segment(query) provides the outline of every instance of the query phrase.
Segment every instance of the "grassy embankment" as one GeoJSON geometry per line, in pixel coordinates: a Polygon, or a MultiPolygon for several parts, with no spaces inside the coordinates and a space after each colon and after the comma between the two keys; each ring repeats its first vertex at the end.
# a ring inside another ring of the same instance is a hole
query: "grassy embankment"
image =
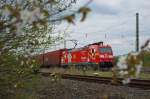
{"type": "MultiPolygon", "coordinates": [[[[143,57],[142,55],[143,65],[145,67],[150,67],[150,51],[148,52],[144,52],[143,57]]],[[[119,56],[115,56],[114,59],[115,65],[117,63],[118,59],[119,56]]]]}
{"type": "MultiPolygon", "coordinates": [[[[95,76],[108,77],[112,77],[112,72],[111,71],[107,72],[104,72],[91,70],[82,71],[84,70],[79,70],[73,67],[72,67],[68,69],[58,68],[43,69],[41,70],[44,71],[53,73],[68,74],[82,75],[95,76]]],[[[150,73],[142,73],[144,72],[141,73],[139,78],[142,79],[149,79],[150,81],[150,73]]]]}

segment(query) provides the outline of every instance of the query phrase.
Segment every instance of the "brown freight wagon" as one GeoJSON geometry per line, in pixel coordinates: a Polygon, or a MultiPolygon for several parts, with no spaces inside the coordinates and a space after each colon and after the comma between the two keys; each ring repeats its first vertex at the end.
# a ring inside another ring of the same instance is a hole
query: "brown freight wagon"
{"type": "Polygon", "coordinates": [[[62,65],[61,64],[61,60],[62,52],[66,50],[67,49],[62,49],[54,51],[43,53],[45,54],[41,54],[38,56],[38,60],[41,66],[44,67],[58,66],[62,65]]]}

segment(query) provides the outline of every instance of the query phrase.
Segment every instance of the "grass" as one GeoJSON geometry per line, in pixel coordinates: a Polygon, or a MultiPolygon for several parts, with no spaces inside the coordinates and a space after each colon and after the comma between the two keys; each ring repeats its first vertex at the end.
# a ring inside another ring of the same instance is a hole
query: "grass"
{"type": "Polygon", "coordinates": [[[141,73],[139,78],[143,79],[147,79],[150,80],[150,73],[141,73]]]}
{"type": "MultiPolygon", "coordinates": [[[[142,58],[143,62],[143,66],[146,67],[150,67],[150,51],[146,52],[144,52],[142,58]]],[[[114,63],[116,64],[118,60],[118,56],[115,56],[114,59],[114,63]]]]}
{"type": "MultiPolygon", "coordinates": [[[[68,69],[58,68],[51,68],[47,70],[48,69],[43,69],[40,71],[45,71],[53,73],[69,74],[82,75],[93,76],[108,77],[112,77],[112,72],[111,71],[107,72],[98,71],[90,70],[82,71],[84,70],[79,70],[74,67],[72,67],[68,69]]],[[[149,79],[150,81],[150,73],[144,73],[142,72],[139,77],[139,79],[149,79]]]]}
{"type": "Polygon", "coordinates": [[[145,52],[143,56],[143,65],[146,67],[150,67],[150,52],[145,52]]]}

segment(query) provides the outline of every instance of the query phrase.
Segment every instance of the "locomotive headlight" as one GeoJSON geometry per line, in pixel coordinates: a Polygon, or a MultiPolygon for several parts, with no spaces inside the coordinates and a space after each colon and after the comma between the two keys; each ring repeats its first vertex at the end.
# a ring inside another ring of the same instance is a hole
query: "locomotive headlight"
{"type": "Polygon", "coordinates": [[[100,58],[104,58],[104,55],[100,55],[100,58]]]}
{"type": "Polygon", "coordinates": [[[109,55],[109,58],[113,58],[113,56],[111,55],[109,55]]]}

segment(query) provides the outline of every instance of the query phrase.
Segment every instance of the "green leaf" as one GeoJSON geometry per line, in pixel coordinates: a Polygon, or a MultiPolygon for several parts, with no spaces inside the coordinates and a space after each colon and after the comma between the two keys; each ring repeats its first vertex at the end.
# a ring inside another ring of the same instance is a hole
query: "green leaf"
{"type": "Polygon", "coordinates": [[[53,5],[59,3],[55,0],[48,0],[47,4],[48,3],[53,4],[53,5]]]}
{"type": "Polygon", "coordinates": [[[64,20],[67,20],[68,23],[70,23],[74,24],[75,14],[74,14],[64,17],[64,20]]]}
{"type": "Polygon", "coordinates": [[[78,13],[82,13],[82,17],[80,21],[84,21],[86,19],[87,15],[91,10],[90,8],[85,7],[81,7],[78,11],[78,13]]]}
{"type": "Polygon", "coordinates": [[[49,17],[49,13],[48,10],[44,10],[42,11],[45,16],[48,17],[49,17]]]}

